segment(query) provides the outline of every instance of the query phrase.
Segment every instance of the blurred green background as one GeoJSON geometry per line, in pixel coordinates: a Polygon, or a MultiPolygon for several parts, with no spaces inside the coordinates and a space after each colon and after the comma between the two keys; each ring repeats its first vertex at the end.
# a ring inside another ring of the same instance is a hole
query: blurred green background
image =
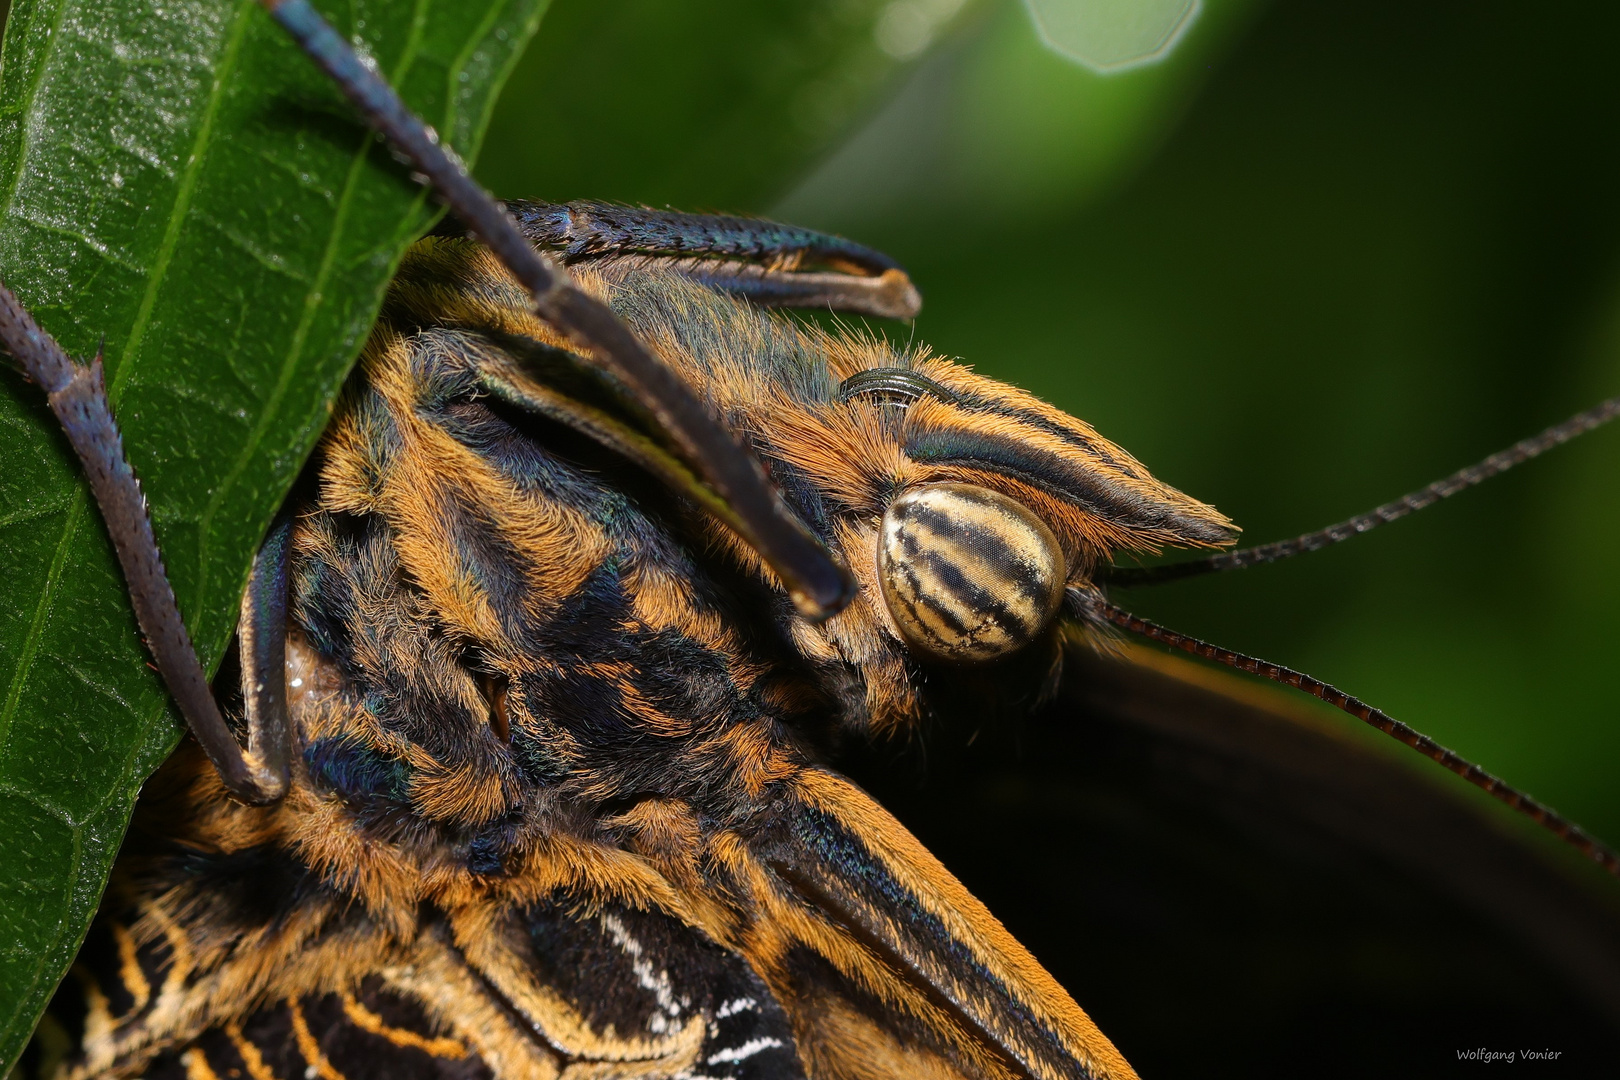
{"type": "MultiPolygon", "coordinates": [[[[479,171],[500,194],[593,197],[768,213],[879,245],[909,266],[927,301],[915,327],[890,325],[1090,420],[1170,482],[1222,508],[1260,542],[1329,523],[1428,482],[1620,390],[1620,63],[1620,9],[1588,4],[1368,0],[1355,4],[1211,0],[1167,62],[1099,77],[1043,48],[1019,2],[937,3],[937,39],[919,61],[899,65],[879,45],[883,3],[666,5],[647,0],[558,0],[493,123],[479,171]],[[728,43],[780,40],[781,50],[730,48],[728,43]]],[[[1131,607],[1183,630],[1317,674],[1377,704],[1609,837],[1620,838],[1620,721],[1611,668],[1620,636],[1620,430],[1602,431],[1468,495],[1342,547],[1290,563],[1123,596],[1131,607]]]]}

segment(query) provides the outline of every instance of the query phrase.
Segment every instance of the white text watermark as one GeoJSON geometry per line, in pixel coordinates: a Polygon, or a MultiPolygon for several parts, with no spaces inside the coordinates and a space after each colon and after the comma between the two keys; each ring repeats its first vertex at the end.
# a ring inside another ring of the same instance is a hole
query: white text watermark
{"type": "Polygon", "coordinates": [[[1520,1049],[1498,1050],[1481,1047],[1470,1049],[1460,1049],[1456,1051],[1458,1060],[1479,1063],[1495,1063],[1512,1064],[1518,1061],[1554,1061],[1560,1058],[1562,1051],[1551,1049],[1520,1049]]]}

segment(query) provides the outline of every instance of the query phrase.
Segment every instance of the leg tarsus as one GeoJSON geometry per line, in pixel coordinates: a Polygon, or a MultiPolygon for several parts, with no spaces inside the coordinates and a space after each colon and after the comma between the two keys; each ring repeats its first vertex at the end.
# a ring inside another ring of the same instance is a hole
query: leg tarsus
{"type": "Polygon", "coordinates": [[[215,765],[226,787],[237,797],[249,803],[273,802],[283,795],[288,781],[285,757],[278,773],[248,760],[223,719],[183,621],[158,550],[140,485],[123,451],[122,440],[107,398],[100,354],[87,366],[73,362],[50,335],[40,328],[11,290],[0,284],[0,343],[21,365],[28,377],[46,389],[50,406],[80,460],[114,544],[140,628],[156,666],[192,732],[215,765]]]}

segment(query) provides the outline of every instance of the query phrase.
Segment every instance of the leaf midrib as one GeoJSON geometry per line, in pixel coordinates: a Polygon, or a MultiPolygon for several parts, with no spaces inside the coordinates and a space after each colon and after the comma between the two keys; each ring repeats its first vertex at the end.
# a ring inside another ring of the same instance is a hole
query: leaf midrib
{"type": "Polygon", "coordinates": [[[122,389],[137,365],[138,352],[179,241],[181,226],[190,206],[228,79],[235,67],[250,17],[258,5],[249,0],[239,4],[238,14],[218,63],[204,112],[186,162],[155,258],[150,268],[150,274],[116,370],[108,386],[108,399],[116,405],[122,389]]]}

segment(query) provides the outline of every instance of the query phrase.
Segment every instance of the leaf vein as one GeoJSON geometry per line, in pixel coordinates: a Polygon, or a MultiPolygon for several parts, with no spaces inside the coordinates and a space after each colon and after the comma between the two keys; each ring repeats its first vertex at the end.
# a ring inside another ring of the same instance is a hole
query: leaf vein
{"type": "Polygon", "coordinates": [[[5,515],[0,515],[0,529],[51,516],[71,508],[72,502],[71,497],[67,499],[55,500],[39,506],[32,505],[5,515]]]}
{"type": "Polygon", "coordinates": [[[63,525],[62,535],[58,542],[27,633],[23,640],[17,664],[7,690],[4,706],[0,710],[0,761],[5,760],[11,726],[34,660],[40,646],[45,622],[54,603],[55,593],[86,503],[85,489],[81,486],[75,492],[63,525]]]}
{"type": "MultiPolygon", "coordinates": [[[[361,178],[367,157],[376,141],[369,129],[360,143],[334,209],[333,225],[310,289],[306,294],[304,308],[272,390],[249,436],[231,467],[216,487],[199,519],[197,594],[205,596],[209,565],[209,543],[213,518],[263,442],[264,435],[277,415],[299,361],[325,286],[331,276],[355,191],[361,178]]],[[[418,32],[423,18],[413,20],[413,32],[392,77],[394,84],[402,81],[416,57],[420,44],[418,32]]],[[[416,10],[420,15],[426,0],[417,0],[416,10]]]]}
{"type": "Polygon", "coordinates": [[[242,3],[214,76],[213,84],[176,191],[175,199],[165,225],[165,231],[153,261],[148,282],[124,346],[122,360],[108,387],[108,397],[115,402],[131,371],[179,240],[182,225],[194,194],[214,124],[229,78],[234,71],[250,15],[257,6],[251,3],[242,3]]]}
{"type": "Polygon", "coordinates": [[[29,162],[36,140],[38,114],[35,109],[35,105],[63,37],[61,31],[66,18],[67,5],[64,1],[57,9],[57,16],[46,35],[51,42],[45,57],[41,59],[36,68],[34,81],[19,104],[18,114],[30,118],[21,127],[22,146],[19,151],[15,168],[7,186],[6,195],[6,204],[9,209],[15,196],[17,185],[29,162]]]}

